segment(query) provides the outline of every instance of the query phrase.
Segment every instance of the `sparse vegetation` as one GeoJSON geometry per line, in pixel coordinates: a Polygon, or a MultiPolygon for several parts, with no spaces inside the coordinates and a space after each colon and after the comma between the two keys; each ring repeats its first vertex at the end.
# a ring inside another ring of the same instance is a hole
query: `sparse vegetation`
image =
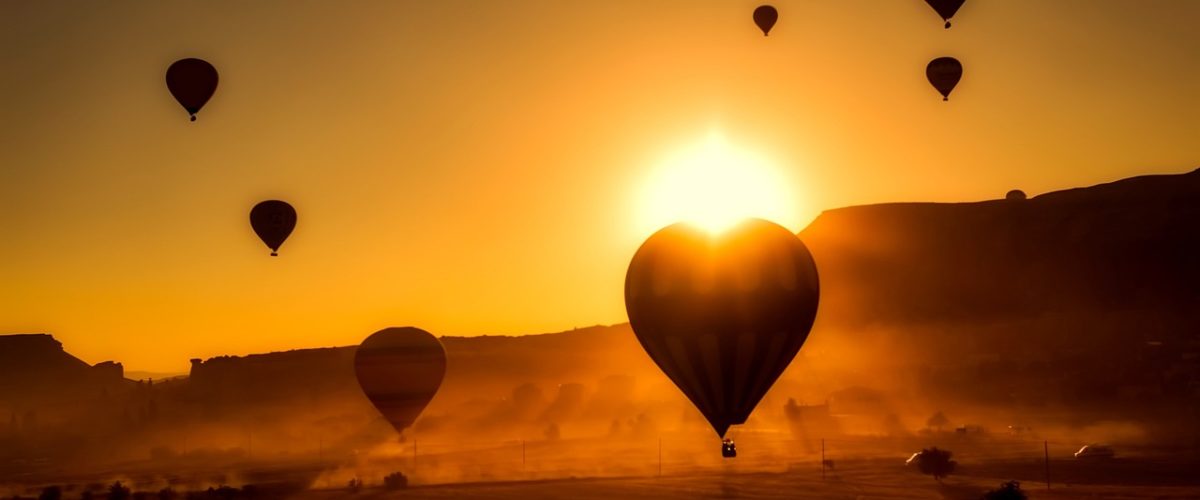
{"type": "Polygon", "coordinates": [[[956,469],[957,463],[951,459],[953,453],[947,450],[942,450],[936,447],[921,450],[917,461],[918,469],[924,474],[931,475],[939,482],[945,477],[953,473],[956,469]]]}
{"type": "Polygon", "coordinates": [[[407,477],[401,472],[395,472],[384,477],[384,488],[390,490],[398,490],[407,488],[408,482],[407,477]]]}
{"type": "Polygon", "coordinates": [[[1020,489],[1020,483],[1014,480],[1003,483],[997,489],[986,492],[981,498],[981,500],[1025,500],[1028,498],[1024,491],[1020,489]]]}
{"type": "Polygon", "coordinates": [[[116,481],[109,487],[107,497],[108,500],[129,500],[131,496],[131,492],[129,488],[123,485],[120,481],[116,481]]]}
{"type": "Polygon", "coordinates": [[[58,486],[48,486],[44,488],[39,496],[39,500],[60,500],[62,496],[62,489],[58,486]]]}

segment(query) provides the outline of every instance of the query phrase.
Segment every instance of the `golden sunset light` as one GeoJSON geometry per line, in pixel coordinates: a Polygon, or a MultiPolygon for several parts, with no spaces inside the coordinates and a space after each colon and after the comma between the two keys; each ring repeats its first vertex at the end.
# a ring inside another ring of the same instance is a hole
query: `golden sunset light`
{"type": "Polygon", "coordinates": [[[1200,0],[0,0],[0,499],[26,500],[758,499],[909,498],[971,500],[1200,498],[1200,0]]]}
{"type": "Polygon", "coordinates": [[[669,153],[663,161],[650,170],[642,187],[640,217],[636,222],[643,235],[675,222],[687,222],[717,233],[744,218],[755,217],[770,220],[795,230],[803,215],[791,189],[793,181],[786,175],[787,171],[759,152],[749,150],[730,143],[722,133],[714,132],[694,144],[687,145],[669,153]]]}

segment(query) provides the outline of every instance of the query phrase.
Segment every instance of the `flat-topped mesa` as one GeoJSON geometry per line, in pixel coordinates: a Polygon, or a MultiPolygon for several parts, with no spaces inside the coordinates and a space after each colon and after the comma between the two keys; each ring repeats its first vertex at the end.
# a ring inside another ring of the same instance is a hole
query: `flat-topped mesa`
{"type": "Polygon", "coordinates": [[[71,399],[108,390],[114,390],[131,383],[123,378],[123,367],[119,362],[105,361],[93,366],[67,353],[62,344],[48,333],[0,335],[0,399],[15,401],[71,399]]]}
{"type": "Polygon", "coordinates": [[[64,352],[63,345],[49,334],[41,333],[0,335],[0,364],[11,370],[35,369],[41,367],[53,367],[58,369],[81,370],[88,368],[88,364],[64,352]]]}
{"type": "Polygon", "coordinates": [[[967,203],[895,203],[850,207],[826,211],[799,234],[813,252],[822,280],[822,320],[826,325],[983,323],[1058,314],[1146,310],[1173,316],[1170,328],[1187,325],[1200,298],[1200,228],[1200,174],[1199,170],[1181,174],[1140,176],[1094,186],[1051,192],[1021,200],[999,199],[967,203]]]}
{"type": "Polygon", "coordinates": [[[14,352],[21,349],[40,349],[62,351],[62,344],[53,338],[52,334],[42,333],[22,333],[16,334],[0,335],[0,355],[14,352]]]}

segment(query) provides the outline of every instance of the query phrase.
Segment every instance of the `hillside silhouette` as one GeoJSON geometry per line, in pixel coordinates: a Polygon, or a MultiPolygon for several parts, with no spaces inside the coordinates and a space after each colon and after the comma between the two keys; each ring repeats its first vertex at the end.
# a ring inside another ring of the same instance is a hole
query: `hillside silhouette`
{"type": "MultiPolygon", "coordinates": [[[[824,292],[814,332],[792,365],[759,406],[748,424],[787,429],[796,415],[819,413],[822,428],[843,432],[900,433],[920,429],[929,413],[943,409],[969,423],[1042,422],[1046,425],[1085,426],[1107,421],[1135,421],[1146,437],[1163,440],[1198,439],[1193,423],[1200,415],[1200,225],[1200,170],[1184,174],[1137,177],[1091,187],[971,203],[898,203],[843,208],[825,212],[800,234],[816,259],[824,292]]],[[[71,356],[49,335],[0,335],[0,417],[0,439],[6,458],[35,449],[44,454],[87,454],[90,446],[110,447],[114,435],[141,444],[124,452],[141,457],[152,444],[162,457],[201,452],[203,446],[174,437],[182,429],[205,436],[206,453],[298,448],[353,449],[396,437],[361,394],[353,376],[353,346],[193,360],[189,376],[156,383],[125,380],[119,362],[91,366],[71,356]]],[[[532,336],[444,337],[448,368],[444,385],[412,432],[417,434],[511,439],[515,436],[649,435],[664,429],[705,431],[703,420],[644,354],[626,323],[532,336]]]]}
{"type": "Polygon", "coordinates": [[[822,320],[843,324],[933,322],[981,322],[1029,317],[1050,313],[1148,309],[1186,316],[1200,298],[1200,203],[1200,169],[1186,174],[1136,177],[1096,186],[1048,193],[1024,200],[1001,199],[971,203],[895,203],[827,210],[800,234],[818,259],[824,279],[822,320]]]}

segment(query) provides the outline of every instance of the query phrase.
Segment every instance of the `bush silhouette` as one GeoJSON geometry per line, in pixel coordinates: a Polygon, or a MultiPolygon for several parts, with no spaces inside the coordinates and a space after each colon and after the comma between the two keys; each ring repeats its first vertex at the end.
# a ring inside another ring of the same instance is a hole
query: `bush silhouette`
{"type": "Polygon", "coordinates": [[[159,500],[175,500],[178,496],[174,489],[169,487],[165,487],[159,491],[157,495],[159,500]]]}
{"type": "Polygon", "coordinates": [[[129,488],[124,486],[120,481],[115,481],[109,488],[107,496],[107,500],[130,500],[131,492],[129,488]]]}
{"type": "Polygon", "coordinates": [[[1021,489],[1018,481],[1008,481],[1000,485],[997,489],[986,492],[981,498],[983,500],[1025,500],[1029,497],[1021,489]]]}
{"type": "Polygon", "coordinates": [[[46,486],[42,491],[38,498],[41,500],[60,500],[62,496],[62,489],[58,486],[46,486]]]}
{"type": "Polygon", "coordinates": [[[945,450],[941,450],[936,447],[923,449],[917,461],[918,469],[924,474],[931,475],[938,481],[954,472],[957,463],[951,459],[952,452],[945,450]]]}
{"type": "Polygon", "coordinates": [[[407,477],[401,472],[395,472],[384,477],[384,488],[390,490],[397,490],[406,488],[408,484],[407,477]]]}

